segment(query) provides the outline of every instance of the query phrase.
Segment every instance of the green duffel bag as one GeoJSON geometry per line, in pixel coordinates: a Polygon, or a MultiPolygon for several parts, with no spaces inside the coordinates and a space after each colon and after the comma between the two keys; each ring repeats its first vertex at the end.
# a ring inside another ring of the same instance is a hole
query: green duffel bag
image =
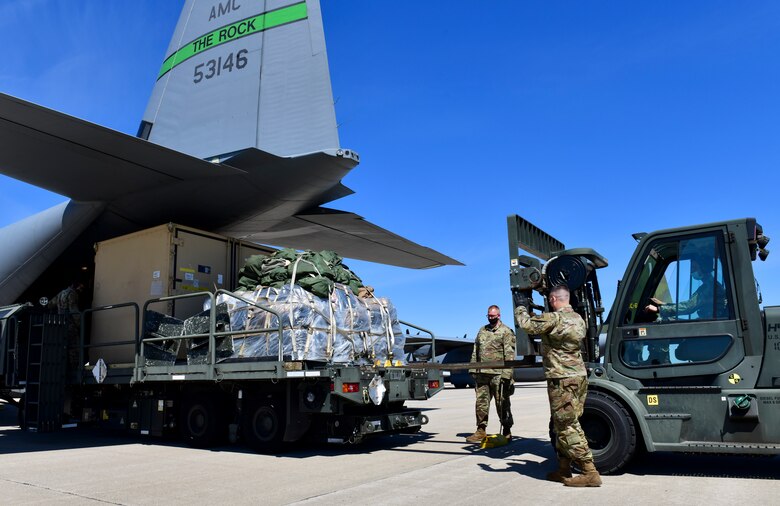
{"type": "Polygon", "coordinates": [[[298,279],[295,283],[305,290],[323,299],[327,299],[329,296],[333,286],[333,282],[327,278],[321,277],[310,277],[312,276],[298,279]]]}

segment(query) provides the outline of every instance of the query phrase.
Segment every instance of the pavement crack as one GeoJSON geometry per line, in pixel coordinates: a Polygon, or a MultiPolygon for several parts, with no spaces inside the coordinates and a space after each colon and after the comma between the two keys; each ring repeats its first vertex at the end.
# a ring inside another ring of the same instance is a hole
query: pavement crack
{"type": "MultiPolygon", "coordinates": [[[[402,473],[384,477],[385,478],[370,481],[372,485],[386,481],[393,480],[407,475],[412,474],[453,463],[473,456],[472,454],[465,454],[460,457],[453,459],[434,463],[424,467],[412,469],[402,473]]],[[[364,482],[346,488],[325,492],[291,502],[285,504],[289,505],[302,504],[315,501],[334,494],[341,493],[348,490],[361,488],[369,484],[364,482]]]]}
{"type": "Polygon", "coordinates": [[[120,503],[104,500],[67,491],[26,482],[5,478],[0,478],[4,482],[6,482],[29,487],[53,492],[65,495],[68,495],[100,503],[117,505],[121,506],[125,506],[124,503],[120,503]]]}

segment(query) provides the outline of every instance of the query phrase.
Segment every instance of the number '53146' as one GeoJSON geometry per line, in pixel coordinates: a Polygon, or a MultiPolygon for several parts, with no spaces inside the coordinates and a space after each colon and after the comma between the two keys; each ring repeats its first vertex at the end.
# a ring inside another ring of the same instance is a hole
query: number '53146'
{"type": "Polygon", "coordinates": [[[211,59],[204,63],[199,64],[194,67],[194,74],[193,83],[199,83],[205,79],[210,79],[220,75],[224,72],[232,72],[234,68],[238,70],[245,68],[248,62],[247,57],[248,49],[242,49],[234,53],[230,53],[226,56],[221,56],[216,59],[211,59]]]}

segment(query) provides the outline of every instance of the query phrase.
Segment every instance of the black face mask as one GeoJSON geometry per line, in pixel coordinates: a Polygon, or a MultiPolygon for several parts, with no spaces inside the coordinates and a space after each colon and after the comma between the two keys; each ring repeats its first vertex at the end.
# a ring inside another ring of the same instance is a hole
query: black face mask
{"type": "Polygon", "coordinates": [[[496,317],[494,318],[488,318],[488,321],[491,326],[495,326],[499,319],[500,318],[496,317]]]}

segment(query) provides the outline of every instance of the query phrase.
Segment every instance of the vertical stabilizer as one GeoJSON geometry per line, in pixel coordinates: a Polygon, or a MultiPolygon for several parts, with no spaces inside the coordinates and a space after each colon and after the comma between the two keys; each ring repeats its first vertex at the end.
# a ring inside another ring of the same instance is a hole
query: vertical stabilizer
{"type": "Polygon", "coordinates": [[[158,76],[139,131],[139,136],[172,149],[206,159],[252,147],[281,156],[286,156],[330,149],[339,147],[320,7],[317,0],[187,0],[158,76]]]}

